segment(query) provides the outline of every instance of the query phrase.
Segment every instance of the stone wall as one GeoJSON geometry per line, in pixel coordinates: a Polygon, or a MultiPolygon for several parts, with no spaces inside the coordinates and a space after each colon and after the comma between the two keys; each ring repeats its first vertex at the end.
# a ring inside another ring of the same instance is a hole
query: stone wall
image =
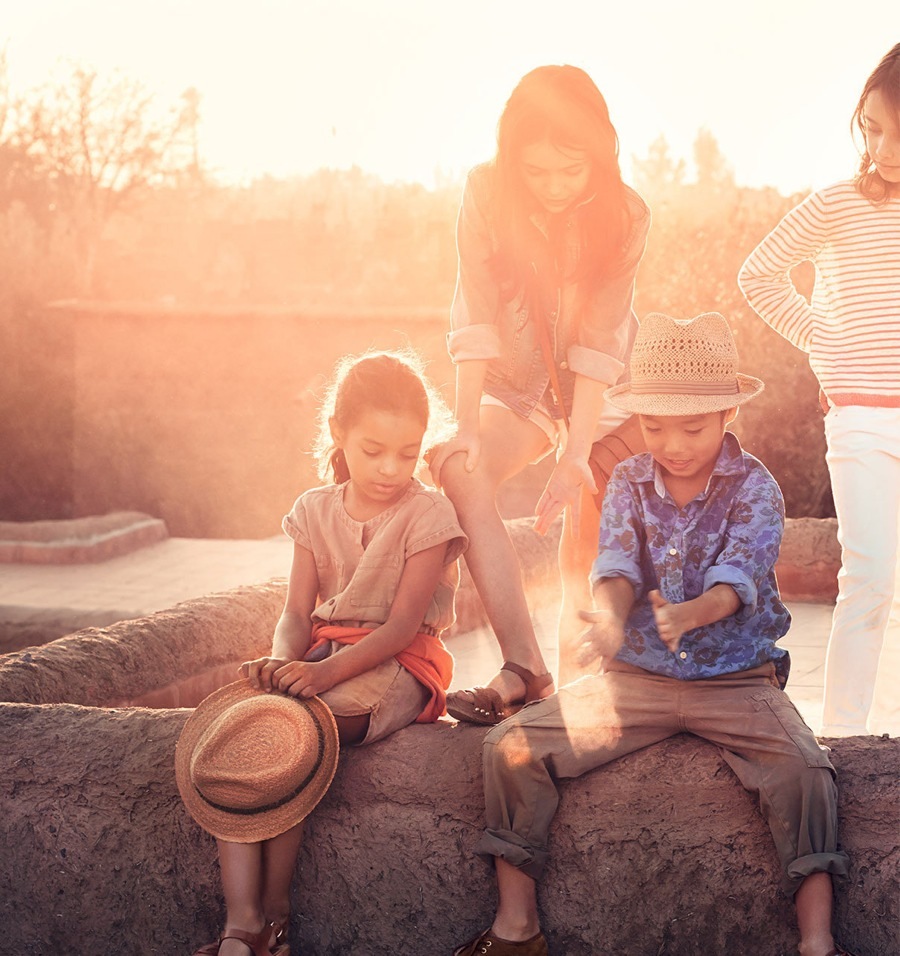
{"type": "MultiPolygon", "coordinates": [[[[173,748],[188,711],[1,704],[0,711],[0,807],[4,846],[0,861],[0,953],[21,956],[184,955],[219,932],[223,911],[213,840],[189,819],[176,793],[173,748]]],[[[626,956],[755,956],[796,952],[793,906],[777,891],[777,863],[769,834],[756,808],[711,746],[681,735],[562,786],[562,802],[551,833],[552,862],[539,898],[552,953],[583,956],[612,952],[626,956]]],[[[308,956],[448,956],[454,946],[487,924],[495,900],[490,871],[470,853],[482,823],[480,729],[442,721],[435,726],[413,726],[376,745],[343,752],[334,785],[309,821],[293,892],[292,946],[308,956]]],[[[897,800],[900,740],[856,738],[831,742],[841,790],[841,841],[853,860],[850,880],[837,889],[835,925],[840,939],[859,956],[888,956],[896,951],[900,846],[897,800]]]]}
{"type": "MultiPolygon", "coordinates": [[[[176,793],[172,763],[175,742],[188,710],[125,706],[191,706],[235,675],[236,662],[266,650],[283,601],[283,587],[270,584],[214,595],[135,621],[86,632],[0,658],[0,808],[4,849],[0,857],[0,953],[21,956],[184,953],[217,933],[222,907],[213,842],[187,818],[176,793]]],[[[792,907],[778,892],[775,853],[758,812],[713,747],[693,738],[681,736],[562,786],[562,803],[552,833],[553,862],[541,895],[542,912],[554,952],[582,956],[608,949],[629,956],[790,953],[796,944],[792,907]]],[[[308,956],[415,956],[446,952],[489,920],[494,894],[489,872],[470,852],[481,824],[480,729],[444,720],[433,726],[413,726],[372,747],[344,752],[334,787],[311,819],[294,890],[293,942],[308,956]]],[[[899,740],[872,737],[830,741],[839,775],[842,842],[852,858],[851,879],[837,891],[836,923],[841,940],[860,956],[887,956],[896,937],[900,888],[899,740]]]]}

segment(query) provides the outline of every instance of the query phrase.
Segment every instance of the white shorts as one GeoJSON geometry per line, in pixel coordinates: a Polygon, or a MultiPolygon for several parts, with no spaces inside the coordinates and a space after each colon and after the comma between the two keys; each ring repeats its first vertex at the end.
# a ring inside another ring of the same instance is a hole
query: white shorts
{"type": "MultiPolygon", "coordinates": [[[[526,419],[541,429],[547,437],[548,444],[534,461],[539,461],[556,448],[564,448],[566,439],[566,428],[563,419],[553,419],[540,405],[536,405],[526,419]]],[[[631,413],[618,409],[605,401],[602,414],[596,425],[593,440],[597,441],[616,428],[629,417],[631,413]]],[[[506,408],[513,411],[507,403],[489,394],[483,394],[479,403],[483,406],[496,406],[506,408]]]]}

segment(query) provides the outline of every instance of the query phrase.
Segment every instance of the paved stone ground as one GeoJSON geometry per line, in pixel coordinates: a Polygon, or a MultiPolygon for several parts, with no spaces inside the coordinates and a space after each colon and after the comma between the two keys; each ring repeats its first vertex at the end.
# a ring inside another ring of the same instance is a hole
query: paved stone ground
{"type": "MultiPolygon", "coordinates": [[[[162,610],[187,599],[240,586],[264,582],[289,574],[292,543],[281,536],[262,540],[221,540],[172,538],[102,563],[69,565],[0,564],[0,619],[20,624],[50,618],[72,620],[76,627],[100,626],[162,610]]],[[[782,643],[790,650],[793,662],[789,693],[809,724],[815,728],[820,722],[824,656],[833,605],[792,602],[793,627],[782,643]]],[[[453,638],[449,643],[456,662],[454,689],[485,681],[499,663],[499,650],[488,630],[477,630],[453,638]]],[[[554,615],[546,611],[535,620],[547,661],[556,662],[554,615]]]]}

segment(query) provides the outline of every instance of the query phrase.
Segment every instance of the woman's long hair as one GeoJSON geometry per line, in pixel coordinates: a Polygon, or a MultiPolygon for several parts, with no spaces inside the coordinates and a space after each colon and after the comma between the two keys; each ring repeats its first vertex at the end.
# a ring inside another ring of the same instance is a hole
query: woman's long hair
{"type": "MultiPolygon", "coordinates": [[[[580,283],[588,292],[598,287],[605,278],[617,271],[630,226],[625,189],[618,163],[618,139],[602,94],[586,72],[571,65],[549,65],[536,68],[523,77],[512,92],[499,119],[497,132],[495,225],[498,249],[491,263],[507,298],[533,291],[535,261],[541,259],[539,235],[529,217],[540,208],[523,179],[521,164],[522,149],[545,139],[559,148],[585,151],[592,173],[584,197],[589,200],[576,210],[580,224],[580,254],[571,274],[565,278],[580,283]]],[[[565,242],[565,236],[551,236],[551,242],[565,242]]]]}
{"type": "Polygon", "coordinates": [[[874,202],[881,202],[887,200],[889,193],[888,185],[877,171],[866,145],[865,105],[869,94],[877,90],[882,94],[888,105],[896,111],[898,123],[900,123],[900,43],[896,43],[881,60],[866,82],[851,120],[851,131],[859,130],[863,138],[863,143],[858,170],[854,180],[860,193],[874,202]]]}

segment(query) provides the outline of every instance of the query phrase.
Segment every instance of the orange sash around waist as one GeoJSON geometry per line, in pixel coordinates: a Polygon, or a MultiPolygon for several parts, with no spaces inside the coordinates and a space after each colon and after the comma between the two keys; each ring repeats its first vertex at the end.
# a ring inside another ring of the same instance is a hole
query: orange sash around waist
{"type": "MultiPolygon", "coordinates": [[[[418,633],[404,650],[395,655],[397,662],[431,692],[431,698],[415,722],[434,722],[445,713],[446,691],[452,679],[453,659],[438,636],[422,633],[418,633]]],[[[335,641],[342,644],[356,644],[375,629],[324,624],[315,625],[313,632],[313,642],[307,654],[311,655],[329,641],[335,641]]]]}

